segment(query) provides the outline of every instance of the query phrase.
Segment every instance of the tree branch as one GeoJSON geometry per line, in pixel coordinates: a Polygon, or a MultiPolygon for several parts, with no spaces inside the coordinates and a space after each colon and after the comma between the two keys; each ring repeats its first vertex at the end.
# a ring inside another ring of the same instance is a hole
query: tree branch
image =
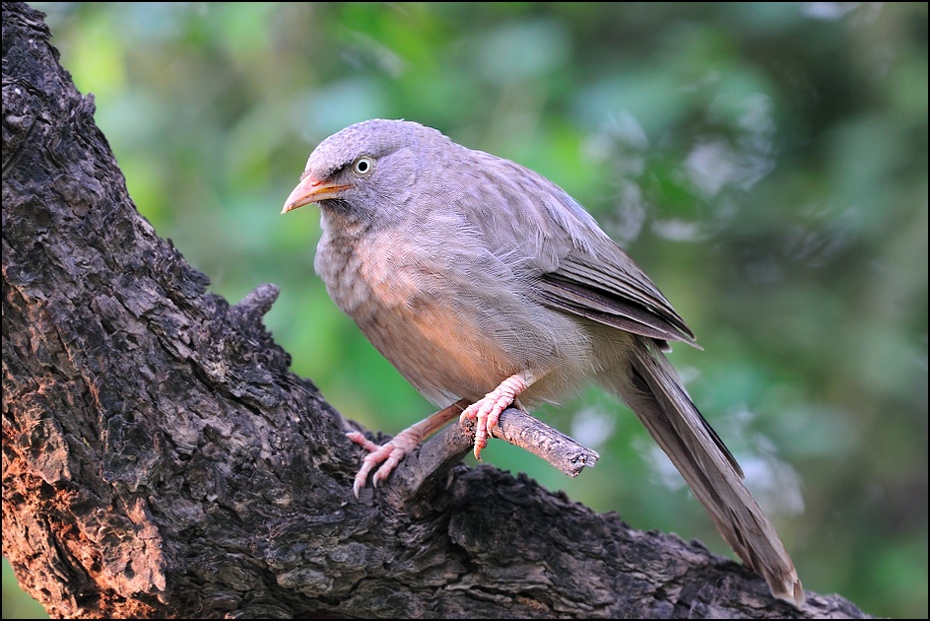
{"type": "Polygon", "coordinates": [[[262,285],[235,306],[206,291],[207,281],[136,212],[106,141],[93,122],[93,98],[80,96],[61,67],[41,14],[19,3],[3,3],[3,184],[2,188],[3,316],[3,549],[24,588],[54,616],[82,618],[353,617],[636,617],[713,616],[765,618],[863,616],[853,605],[837,597],[810,596],[803,612],[771,598],[765,582],[741,566],[673,536],[632,530],[614,514],[599,515],[528,480],[485,467],[470,470],[440,451],[444,468],[430,485],[406,479],[401,468],[384,488],[355,500],[351,490],[360,452],[343,435],[348,426],[309,382],[289,372],[290,359],[260,323],[278,293],[274,285],[262,285]]]}

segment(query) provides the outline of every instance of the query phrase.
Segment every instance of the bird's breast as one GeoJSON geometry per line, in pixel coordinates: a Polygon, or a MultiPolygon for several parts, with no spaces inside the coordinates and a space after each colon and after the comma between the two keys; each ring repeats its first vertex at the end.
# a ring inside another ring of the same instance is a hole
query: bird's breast
{"type": "Polygon", "coordinates": [[[561,387],[568,378],[583,375],[580,365],[587,359],[588,341],[575,320],[536,304],[520,293],[523,285],[503,265],[472,251],[466,242],[453,247],[429,247],[420,240],[399,235],[369,234],[356,239],[325,233],[317,249],[316,268],[336,305],[354,320],[376,348],[427,398],[437,405],[446,405],[460,398],[477,400],[515,372],[529,371],[538,376],[548,376],[561,387]]]}
{"type": "Polygon", "coordinates": [[[445,405],[463,397],[477,399],[493,388],[502,378],[518,371],[519,362],[482,330],[480,312],[463,303],[449,286],[449,274],[445,274],[427,257],[401,240],[370,237],[361,244],[332,236],[321,240],[316,256],[316,269],[325,283],[330,296],[340,309],[353,319],[371,342],[398,370],[413,385],[433,403],[445,405]]]}

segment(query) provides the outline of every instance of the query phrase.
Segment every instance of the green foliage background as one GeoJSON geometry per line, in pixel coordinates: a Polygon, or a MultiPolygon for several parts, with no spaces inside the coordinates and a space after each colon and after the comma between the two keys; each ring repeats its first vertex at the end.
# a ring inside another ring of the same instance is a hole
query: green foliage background
{"type": "MultiPolygon", "coordinates": [[[[874,615],[927,618],[927,134],[927,5],[838,3],[630,3],[252,3],[219,4],[37,3],[47,16],[62,60],[82,92],[96,95],[97,119],[114,150],[138,209],[233,303],[264,281],[281,285],[282,294],[265,323],[294,358],[293,371],[313,379],[342,415],[393,434],[432,411],[331,303],[311,266],[320,224],[314,206],[279,217],[283,200],[297,182],[307,156],[319,140],[351,123],[373,117],[403,117],[437,127],[458,142],[519,161],[554,180],[582,202],[647,271],[696,332],[705,352],[679,347],[672,356],[696,401],[745,467],[750,486],[773,518],[809,590],[846,596],[874,615]]],[[[494,441],[485,454],[488,464],[529,475],[600,511],[615,511],[637,528],[671,530],[729,555],[707,518],[630,412],[593,389],[539,415],[602,453],[598,466],[572,481],[528,454],[494,441]]],[[[15,581],[4,562],[3,617],[38,614],[14,597],[15,581]]]]}

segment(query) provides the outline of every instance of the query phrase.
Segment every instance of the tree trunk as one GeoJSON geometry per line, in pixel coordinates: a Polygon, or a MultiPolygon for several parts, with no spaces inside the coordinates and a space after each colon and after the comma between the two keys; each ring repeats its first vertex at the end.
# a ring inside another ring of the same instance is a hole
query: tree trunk
{"type": "Polygon", "coordinates": [[[354,498],[351,487],[361,452],[344,437],[348,424],[323,400],[312,383],[289,372],[290,356],[275,344],[261,322],[278,293],[274,285],[262,285],[235,306],[206,291],[207,281],[136,212],[106,140],[94,123],[93,98],[80,96],[59,63],[41,14],[20,3],[3,3],[3,182],[2,186],[3,362],[3,549],[24,588],[55,617],[95,618],[342,617],[392,618],[415,617],[750,617],[755,618],[865,616],[845,599],[810,594],[804,611],[772,598],[764,581],[740,565],[710,554],[702,545],[659,533],[633,531],[614,514],[600,515],[521,476],[516,478],[492,468],[448,464],[430,484],[404,487],[401,472],[382,489],[354,498]]]}

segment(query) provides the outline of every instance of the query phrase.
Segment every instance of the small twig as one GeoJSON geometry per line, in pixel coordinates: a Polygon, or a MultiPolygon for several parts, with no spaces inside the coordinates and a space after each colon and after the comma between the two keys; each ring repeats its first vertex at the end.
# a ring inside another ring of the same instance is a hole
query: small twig
{"type": "MultiPolygon", "coordinates": [[[[476,425],[474,419],[448,425],[403,460],[392,475],[384,492],[390,496],[391,505],[409,507],[411,499],[431,496],[439,484],[447,482],[450,470],[473,449],[476,425]]],[[[586,467],[593,467],[599,457],[597,453],[537,419],[525,411],[517,408],[508,408],[501,414],[498,426],[491,429],[491,436],[522,448],[540,457],[570,477],[575,477],[586,467]]],[[[469,404],[463,400],[447,407],[450,412],[459,413],[469,404]]]]}
{"type": "Polygon", "coordinates": [[[251,317],[256,321],[260,321],[263,316],[268,313],[274,303],[277,299],[280,293],[280,288],[276,285],[269,283],[265,283],[260,285],[250,292],[236,304],[232,307],[235,311],[251,317]]]}
{"type": "MultiPolygon", "coordinates": [[[[598,453],[582,445],[566,435],[540,421],[524,410],[516,408],[509,408],[501,414],[499,426],[492,429],[491,436],[503,440],[514,445],[523,448],[545,460],[568,476],[575,477],[586,467],[594,467],[599,457],[598,453]]],[[[474,435],[473,421],[470,433],[474,435]]]]}

